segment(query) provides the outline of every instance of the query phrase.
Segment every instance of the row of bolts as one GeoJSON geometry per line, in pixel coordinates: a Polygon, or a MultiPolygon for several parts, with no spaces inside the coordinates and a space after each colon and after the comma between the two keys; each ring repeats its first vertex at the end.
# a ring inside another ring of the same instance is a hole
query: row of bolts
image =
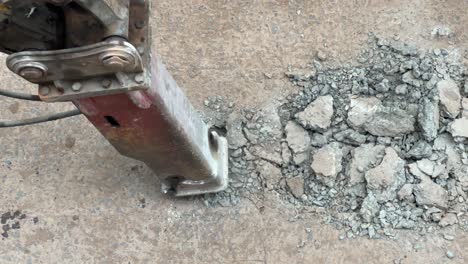
{"type": "MultiPolygon", "coordinates": [[[[50,92],[51,90],[49,86],[45,85],[41,86],[40,85],[39,94],[42,96],[47,96],[50,92]]],[[[81,82],[74,82],[71,87],[72,91],[77,92],[81,91],[81,90],[83,86],[81,82]]],[[[141,73],[134,75],[134,79],[136,83],[140,84],[144,82],[144,75],[141,73]]],[[[101,82],[101,86],[105,88],[110,88],[112,84],[112,80],[108,79],[103,79],[101,82]]]]}

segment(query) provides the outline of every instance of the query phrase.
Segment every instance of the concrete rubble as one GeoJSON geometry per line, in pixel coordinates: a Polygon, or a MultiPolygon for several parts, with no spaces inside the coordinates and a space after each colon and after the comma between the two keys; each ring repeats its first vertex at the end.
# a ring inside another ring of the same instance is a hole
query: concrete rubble
{"type": "Polygon", "coordinates": [[[335,183],[336,178],[342,169],[342,161],[343,155],[340,143],[334,142],[320,149],[314,154],[311,166],[312,170],[315,174],[318,180],[329,187],[333,187],[335,183]]]}
{"type": "Polygon", "coordinates": [[[357,65],[328,69],[316,60],[307,75],[288,73],[288,77],[299,88],[298,92],[260,109],[246,109],[226,115],[225,125],[230,146],[230,187],[223,193],[205,196],[206,203],[210,205],[232,206],[238,203],[241,197],[269,192],[275,192],[279,198],[292,205],[303,208],[322,208],[331,220],[342,228],[347,237],[366,236],[376,238],[393,235],[392,229],[411,229],[423,233],[434,228],[442,228],[463,223],[456,216],[468,212],[468,97],[466,69],[450,55],[457,51],[439,50],[423,50],[405,43],[370,36],[368,46],[359,57],[357,65]]]}
{"type": "Polygon", "coordinates": [[[333,97],[328,95],[329,96],[322,96],[318,98],[313,102],[302,112],[296,114],[296,118],[300,124],[306,128],[309,128],[314,130],[323,131],[329,128],[331,124],[332,119],[333,115],[333,97]]]}

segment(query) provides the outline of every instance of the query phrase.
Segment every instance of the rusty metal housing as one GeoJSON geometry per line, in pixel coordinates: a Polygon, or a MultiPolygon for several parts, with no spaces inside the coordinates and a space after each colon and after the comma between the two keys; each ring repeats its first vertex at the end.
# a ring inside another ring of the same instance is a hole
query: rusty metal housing
{"type": "Polygon", "coordinates": [[[6,53],[12,53],[7,60],[8,68],[23,78],[39,85],[39,96],[45,102],[72,101],[91,122],[121,154],[143,161],[162,179],[163,191],[178,196],[192,195],[222,191],[228,185],[228,164],[227,141],[200,118],[158,57],[151,39],[149,26],[150,8],[149,1],[139,0],[12,0],[0,2],[0,50],[6,53]],[[34,24],[36,20],[42,20],[52,19],[45,23],[39,23],[26,30],[19,25],[34,24]],[[31,13],[28,17],[17,13],[25,10],[31,13]],[[19,39],[11,36],[18,31],[19,39]]]}

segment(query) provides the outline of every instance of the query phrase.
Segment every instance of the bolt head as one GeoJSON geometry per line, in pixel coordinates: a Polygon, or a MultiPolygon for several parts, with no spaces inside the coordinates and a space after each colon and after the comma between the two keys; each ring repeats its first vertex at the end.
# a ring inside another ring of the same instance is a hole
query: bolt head
{"type": "Polygon", "coordinates": [[[35,67],[26,67],[22,69],[21,69],[19,73],[19,75],[28,80],[37,80],[43,77],[44,77],[45,73],[43,70],[35,67]]]}
{"type": "Polygon", "coordinates": [[[135,75],[134,79],[136,83],[139,83],[140,84],[144,82],[144,75],[140,73],[140,74],[135,75]]]}
{"type": "Polygon", "coordinates": [[[144,28],[146,24],[147,23],[143,20],[139,20],[135,22],[135,28],[140,29],[144,28]]]}
{"type": "Polygon", "coordinates": [[[112,85],[112,81],[108,79],[103,79],[105,80],[102,80],[101,84],[104,88],[108,88],[112,85]]]}
{"type": "Polygon", "coordinates": [[[44,96],[45,96],[49,95],[50,91],[50,87],[48,86],[40,86],[39,91],[39,95],[44,96]]]}
{"type": "Polygon", "coordinates": [[[80,82],[76,82],[72,84],[72,90],[76,92],[79,92],[82,88],[82,84],[80,82]]]}

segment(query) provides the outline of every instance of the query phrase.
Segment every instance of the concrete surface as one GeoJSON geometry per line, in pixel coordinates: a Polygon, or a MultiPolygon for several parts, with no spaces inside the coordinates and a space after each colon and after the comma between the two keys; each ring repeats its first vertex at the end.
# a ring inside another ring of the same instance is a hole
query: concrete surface
{"type": "MultiPolygon", "coordinates": [[[[206,208],[200,199],[173,199],[160,195],[157,178],[142,164],[120,156],[82,116],[57,122],[29,127],[0,130],[0,213],[20,211],[26,217],[16,217],[21,228],[8,231],[9,236],[0,240],[0,263],[392,263],[396,260],[406,263],[466,263],[468,236],[464,232],[452,230],[457,236],[453,242],[445,240],[438,234],[421,237],[416,233],[401,233],[396,241],[359,239],[348,241],[339,240],[340,233],[319,214],[295,211],[283,204],[275,197],[246,197],[240,205],[233,208],[206,208]],[[452,250],[456,256],[452,261],[445,257],[446,250],[452,250]]],[[[468,2],[463,0],[418,0],[288,1],[284,0],[236,1],[196,0],[188,1],[154,0],[153,27],[161,55],[176,78],[199,109],[207,95],[224,95],[239,106],[257,106],[276,96],[288,94],[293,88],[282,75],[289,65],[299,69],[306,67],[319,48],[330,54],[330,64],[347,62],[355,56],[370,31],[389,37],[397,36],[424,47],[468,47],[467,14],[468,2]],[[449,26],[455,35],[450,41],[429,38],[430,32],[435,25],[449,26]]],[[[18,119],[43,113],[72,109],[70,104],[46,104],[21,102],[0,98],[1,119],[18,119]]],[[[3,67],[0,76],[2,88],[34,92],[34,88],[15,77],[3,67]]]]}

